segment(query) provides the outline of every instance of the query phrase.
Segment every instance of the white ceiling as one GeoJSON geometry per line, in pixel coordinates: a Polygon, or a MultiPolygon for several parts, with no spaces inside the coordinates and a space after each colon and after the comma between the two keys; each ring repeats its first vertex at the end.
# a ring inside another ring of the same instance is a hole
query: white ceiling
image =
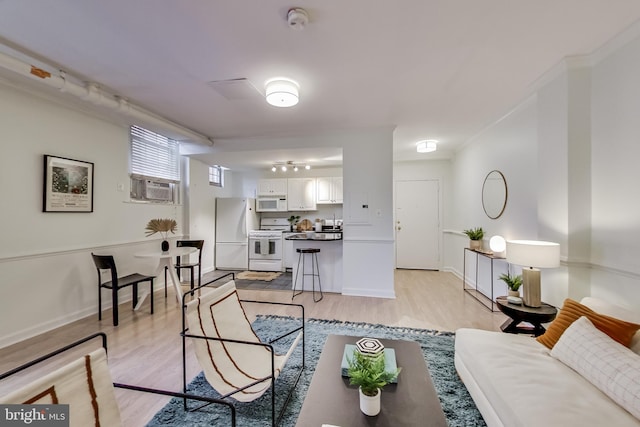
{"type": "Polygon", "coordinates": [[[394,125],[394,157],[401,160],[448,155],[531,93],[532,84],[566,56],[589,54],[640,18],[640,0],[409,0],[397,1],[343,0],[306,1],[262,0],[199,0],[179,1],[157,0],[0,0],[0,42],[86,81],[90,81],[145,108],[215,140],[210,153],[197,154],[205,162],[240,169],[247,166],[265,167],[273,161],[313,161],[316,166],[339,164],[340,147],[331,147],[330,132],[394,125]],[[276,76],[290,77],[300,83],[300,103],[288,110],[267,105],[262,96],[265,81],[276,76]],[[257,90],[256,96],[230,101],[214,90],[208,82],[245,77],[257,90]],[[285,17],[292,6],[306,8],[311,20],[304,31],[291,30],[285,17]],[[438,153],[417,156],[414,142],[430,138],[441,140],[438,153]]]}

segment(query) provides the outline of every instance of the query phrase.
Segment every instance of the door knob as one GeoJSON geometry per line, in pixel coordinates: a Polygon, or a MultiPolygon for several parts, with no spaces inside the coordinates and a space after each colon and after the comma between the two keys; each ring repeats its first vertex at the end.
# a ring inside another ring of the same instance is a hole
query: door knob
{"type": "Polygon", "coordinates": [[[397,230],[400,231],[401,229],[400,225],[399,227],[398,225],[397,230]]]}

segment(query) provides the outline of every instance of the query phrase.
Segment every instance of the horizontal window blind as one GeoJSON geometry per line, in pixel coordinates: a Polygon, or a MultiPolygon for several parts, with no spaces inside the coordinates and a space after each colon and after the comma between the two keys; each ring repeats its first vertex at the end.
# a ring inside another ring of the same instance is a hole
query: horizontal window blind
{"type": "Polygon", "coordinates": [[[180,181],[179,143],[176,141],[137,126],[131,126],[131,174],[135,176],[149,178],[154,178],[176,183],[180,181]]]}

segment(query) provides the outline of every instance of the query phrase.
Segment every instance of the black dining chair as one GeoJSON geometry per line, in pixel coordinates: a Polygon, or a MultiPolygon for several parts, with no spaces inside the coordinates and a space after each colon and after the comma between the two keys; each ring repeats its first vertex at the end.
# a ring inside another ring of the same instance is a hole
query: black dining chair
{"type": "Polygon", "coordinates": [[[113,325],[118,327],[118,299],[117,294],[118,290],[128,286],[133,286],[133,307],[134,309],[138,301],[138,283],[149,281],[150,285],[150,293],[151,315],[154,311],[153,294],[153,288],[154,276],[148,276],[136,273],[131,274],[122,277],[118,277],[115,261],[113,255],[96,255],[92,253],[92,257],[97,269],[98,277],[99,303],[99,320],[102,320],[102,288],[112,289],[112,303],[113,325]],[[110,270],[111,276],[111,280],[103,283],[101,272],[103,270],[110,270]]]}
{"type": "MultiPolygon", "coordinates": [[[[191,263],[181,263],[180,257],[177,257],[175,267],[177,271],[178,277],[180,279],[180,275],[182,269],[190,269],[190,288],[194,290],[194,269],[197,268],[198,270],[198,286],[202,285],[201,284],[201,267],[202,249],[204,244],[204,240],[178,240],[176,244],[178,248],[179,247],[193,247],[197,248],[198,252],[198,261],[191,263]]],[[[165,290],[166,288],[166,279],[165,281],[165,290]]]]}

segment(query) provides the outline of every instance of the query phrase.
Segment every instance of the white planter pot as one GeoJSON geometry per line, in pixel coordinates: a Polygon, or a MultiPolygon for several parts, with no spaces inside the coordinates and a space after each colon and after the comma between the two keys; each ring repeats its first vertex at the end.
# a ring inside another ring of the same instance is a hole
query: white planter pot
{"type": "Polygon", "coordinates": [[[375,416],[379,414],[380,410],[380,402],[381,392],[379,388],[375,396],[366,396],[359,387],[360,409],[365,415],[370,416],[375,416]]]}
{"type": "Polygon", "coordinates": [[[482,249],[482,240],[471,240],[469,241],[470,245],[470,249],[474,250],[478,250],[482,249]]]}

